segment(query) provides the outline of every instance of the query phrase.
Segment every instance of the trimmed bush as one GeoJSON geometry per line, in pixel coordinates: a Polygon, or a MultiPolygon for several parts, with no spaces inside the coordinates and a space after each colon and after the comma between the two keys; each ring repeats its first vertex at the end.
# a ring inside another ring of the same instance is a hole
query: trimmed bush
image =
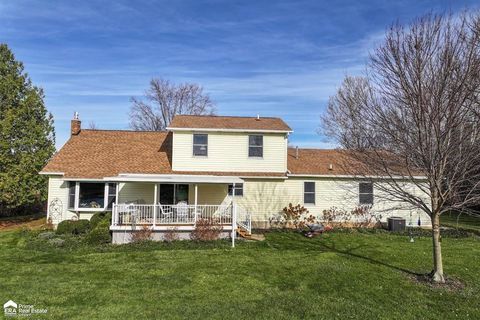
{"type": "Polygon", "coordinates": [[[100,222],[106,218],[106,212],[97,212],[91,217],[90,222],[91,229],[95,229],[95,228],[100,222]]]}
{"type": "Polygon", "coordinates": [[[69,220],[65,220],[65,221],[60,222],[57,227],[56,233],[59,234],[71,234],[75,235],[87,233],[90,229],[90,222],[87,220],[79,220],[73,221],[69,220]]]}
{"type": "Polygon", "coordinates": [[[98,223],[96,227],[87,234],[85,238],[85,241],[90,244],[101,244],[110,243],[111,241],[111,236],[110,232],[109,227],[110,226],[109,219],[103,219],[98,223]]]}

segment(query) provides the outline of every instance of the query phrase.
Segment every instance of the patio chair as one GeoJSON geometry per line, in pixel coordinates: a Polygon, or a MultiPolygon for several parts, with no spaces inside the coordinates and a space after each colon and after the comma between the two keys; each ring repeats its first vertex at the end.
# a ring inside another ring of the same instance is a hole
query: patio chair
{"type": "Polygon", "coordinates": [[[136,215],[136,211],[134,205],[136,204],[133,202],[129,203],[125,203],[123,204],[123,208],[121,208],[119,212],[120,224],[131,224],[136,215]]]}
{"type": "Polygon", "coordinates": [[[163,207],[165,206],[160,203],[159,204],[160,210],[161,216],[162,217],[160,217],[162,221],[166,221],[164,220],[170,221],[172,218],[174,213],[172,209],[172,206],[168,206],[165,208],[163,207]]]}
{"type": "Polygon", "coordinates": [[[188,205],[185,201],[182,201],[178,202],[176,207],[177,215],[177,221],[180,222],[187,222],[189,210],[188,205]]]}

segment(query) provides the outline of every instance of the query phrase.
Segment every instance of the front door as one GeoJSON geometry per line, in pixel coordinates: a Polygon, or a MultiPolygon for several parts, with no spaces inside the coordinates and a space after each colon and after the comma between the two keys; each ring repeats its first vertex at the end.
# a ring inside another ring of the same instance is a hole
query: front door
{"type": "Polygon", "coordinates": [[[159,191],[159,199],[161,204],[166,205],[176,204],[179,202],[183,201],[188,203],[189,185],[187,184],[160,184],[159,191]]]}

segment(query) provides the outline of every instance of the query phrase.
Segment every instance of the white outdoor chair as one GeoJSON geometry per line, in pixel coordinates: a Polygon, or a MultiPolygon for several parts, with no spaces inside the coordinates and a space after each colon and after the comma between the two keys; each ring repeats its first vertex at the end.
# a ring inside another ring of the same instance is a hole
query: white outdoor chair
{"type": "Polygon", "coordinates": [[[120,223],[123,224],[131,224],[133,221],[136,215],[136,211],[134,205],[136,204],[133,202],[129,203],[124,203],[123,207],[119,213],[120,219],[120,223]]]}
{"type": "Polygon", "coordinates": [[[177,215],[177,221],[182,222],[187,222],[188,216],[188,205],[185,201],[182,201],[178,202],[176,207],[177,215]]]}
{"type": "Polygon", "coordinates": [[[166,208],[160,203],[159,205],[161,213],[161,220],[164,221],[166,220],[169,221],[172,219],[174,212],[173,214],[172,206],[167,206],[166,208]]]}

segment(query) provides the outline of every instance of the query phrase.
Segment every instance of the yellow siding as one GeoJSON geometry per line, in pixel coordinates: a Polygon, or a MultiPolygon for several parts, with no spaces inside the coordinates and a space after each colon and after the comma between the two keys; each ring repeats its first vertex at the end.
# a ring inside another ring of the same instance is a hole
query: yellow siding
{"type": "Polygon", "coordinates": [[[140,204],[154,204],[154,183],[142,183],[136,182],[134,183],[120,183],[119,196],[118,203],[136,202],[140,204]]]}
{"type": "MultiPolygon", "coordinates": [[[[321,178],[310,179],[296,178],[291,178],[284,181],[278,180],[271,180],[247,179],[244,185],[244,197],[236,197],[236,202],[252,214],[254,221],[261,222],[267,222],[273,217],[281,214],[283,208],[290,203],[294,205],[299,204],[305,205],[310,214],[321,218],[324,210],[334,207],[344,210],[351,210],[358,206],[358,181],[341,179],[321,178]],[[303,183],[306,181],[314,181],[316,190],[315,197],[315,204],[303,204],[303,183]]],[[[416,209],[410,208],[408,204],[398,201],[383,199],[379,191],[374,189],[374,205],[372,210],[380,216],[382,221],[386,221],[387,217],[392,215],[405,217],[409,223],[410,212],[412,212],[413,222],[416,224],[419,215],[423,226],[430,225],[429,217],[424,213],[416,209]]],[[[411,185],[406,185],[405,188],[416,188],[411,185]]],[[[418,189],[417,194],[421,194],[418,189]]]]}
{"type": "MultiPolygon", "coordinates": [[[[228,190],[226,184],[198,184],[198,197],[197,204],[206,205],[218,205],[228,203],[227,194],[228,190]]],[[[189,203],[194,205],[195,197],[195,192],[193,183],[189,187],[189,203]]]]}
{"type": "Polygon", "coordinates": [[[263,134],[263,158],[248,158],[248,133],[232,133],[208,132],[208,157],[193,157],[193,132],[174,132],[173,139],[173,170],[180,171],[212,171],[235,172],[286,172],[287,157],[287,140],[285,134],[263,134]]]}
{"type": "MultiPolygon", "coordinates": [[[[278,179],[245,179],[243,197],[235,197],[235,202],[252,214],[252,221],[259,223],[264,223],[281,213],[283,208],[289,204],[303,204],[303,182],[308,181],[314,181],[316,190],[315,205],[305,205],[311,214],[321,218],[324,210],[334,207],[345,210],[351,210],[358,205],[358,181],[342,179],[322,178],[307,179],[295,177],[284,180],[278,179]]],[[[404,216],[410,222],[410,212],[415,226],[419,217],[423,226],[430,226],[430,221],[427,215],[416,209],[409,208],[407,204],[397,201],[383,199],[382,193],[378,189],[374,189],[374,203],[373,210],[381,216],[384,222],[388,216],[404,216]]],[[[121,183],[120,187],[118,203],[123,203],[133,201],[138,201],[148,204],[154,203],[154,183],[121,183]]],[[[54,217],[49,210],[49,214],[55,224],[63,220],[71,218],[75,213],[67,210],[68,202],[68,183],[57,177],[49,177],[49,188],[48,203],[50,204],[54,199],[58,198],[62,204],[62,214],[54,217]]],[[[230,203],[233,199],[227,195],[227,184],[198,184],[198,204],[210,204],[214,205],[230,203]]],[[[416,195],[427,198],[417,187],[406,183],[403,188],[413,188],[416,195]]],[[[189,203],[194,204],[194,186],[192,183],[189,188],[189,203]]],[[[93,213],[80,213],[80,219],[88,219],[93,213]]]]}
{"type": "Polygon", "coordinates": [[[61,178],[51,176],[53,177],[49,177],[48,188],[47,217],[52,219],[52,224],[57,224],[61,221],[71,219],[76,214],[73,212],[68,210],[68,183],[61,178]],[[51,205],[54,200],[60,200],[56,202],[60,204],[58,207],[60,212],[58,213],[53,212],[51,205]]]}

